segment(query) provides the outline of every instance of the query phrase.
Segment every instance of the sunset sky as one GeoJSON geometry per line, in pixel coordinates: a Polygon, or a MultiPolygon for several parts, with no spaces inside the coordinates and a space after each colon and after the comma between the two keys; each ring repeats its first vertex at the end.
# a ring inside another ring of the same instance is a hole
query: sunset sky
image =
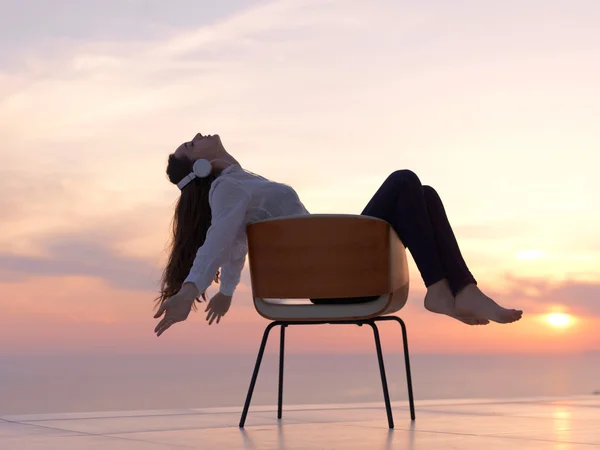
{"type": "MultiPolygon", "coordinates": [[[[505,306],[525,309],[525,316],[518,324],[471,327],[423,310],[424,286],[411,260],[411,299],[403,312],[414,352],[443,353],[581,352],[600,349],[600,35],[600,3],[594,0],[405,0],[218,0],[106,0],[102,2],[73,0],[0,0],[0,293],[4,318],[0,333],[0,354],[105,353],[247,353],[256,351],[266,321],[253,311],[247,265],[229,315],[217,326],[207,326],[201,313],[157,338],[153,333],[153,300],[164,261],[172,209],[179,192],[164,176],[167,155],[197,132],[220,134],[227,149],[249,170],[295,187],[308,210],[314,213],[359,213],[387,175],[395,169],[410,168],[441,194],[467,262],[483,290],[505,306]],[[566,327],[560,317],[551,313],[570,314],[566,327]]],[[[289,346],[295,352],[372,352],[372,339],[362,327],[320,327],[314,333],[290,329],[289,346]]],[[[385,327],[386,351],[400,351],[399,335],[385,327]]]]}

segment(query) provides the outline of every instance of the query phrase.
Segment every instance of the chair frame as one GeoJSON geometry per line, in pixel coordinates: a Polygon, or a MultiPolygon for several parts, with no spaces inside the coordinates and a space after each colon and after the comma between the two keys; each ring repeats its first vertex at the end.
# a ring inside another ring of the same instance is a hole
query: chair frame
{"type": "Polygon", "coordinates": [[[411,420],[415,421],[415,413],[407,334],[406,326],[403,320],[396,316],[388,315],[365,319],[350,320],[296,321],[275,320],[268,324],[264,331],[254,370],[239,424],[240,429],[244,427],[264,352],[271,329],[280,325],[279,381],[278,386],[278,401],[277,418],[282,419],[284,362],[285,344],[285,330],[288,326],[299,325],[333,324],[337,325],[354,324],[359,326],[368,325],[373,329],[385,404],[389,428],[394,429],[394,423],[384,364],[379,332],[376,322],[381,321],[395,321],[400,324],[402,332],[407,385],[411,420]]]}

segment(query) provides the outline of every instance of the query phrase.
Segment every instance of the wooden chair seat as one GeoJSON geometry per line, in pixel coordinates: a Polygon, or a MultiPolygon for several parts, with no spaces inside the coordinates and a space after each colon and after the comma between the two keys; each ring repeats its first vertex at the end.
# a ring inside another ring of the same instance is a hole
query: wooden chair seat
{"type": "Polygon", "coordinates": [[[261,316],[271,320],[332,320],[365,319],[398,311],[405,305],[408,295],[409,281],[405,248],[390,224],[380,219],[360,215],[316,214],[270,219],[252,224],[247,227],[249,264],[255,308],[261,316]],[[375,300],[363,303],[345,304],[313,304],[309,299],[330,298],[349,298],[375,295],[375,300]]]}

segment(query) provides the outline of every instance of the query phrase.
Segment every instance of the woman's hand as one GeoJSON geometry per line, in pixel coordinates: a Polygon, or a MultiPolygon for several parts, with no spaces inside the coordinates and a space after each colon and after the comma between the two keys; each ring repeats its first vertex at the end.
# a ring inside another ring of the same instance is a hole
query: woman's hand
{"type": "Polygon", "coordinates": [[[184,283],[184,284],[178,293],[166,300],[160,307],[154,317],[155,318],[159,318],[164,312],[165,314],[164,318],[159,322],[154,331],[159,336],[175,323],[186,320],[191,310],[198,293],[197,289],[193,283],[184,283]]]}
{"type": "Polygon", "coordinates": [[[231,304],[232,297],[220,293],[216,293],[211,299],[208,303],[207,307],[205,312],[208,312],[206,319],[209,323],[210,326],[216,318],[217,325],[219,322],[221,317],[224,316],[229,309],[231,304]]]}

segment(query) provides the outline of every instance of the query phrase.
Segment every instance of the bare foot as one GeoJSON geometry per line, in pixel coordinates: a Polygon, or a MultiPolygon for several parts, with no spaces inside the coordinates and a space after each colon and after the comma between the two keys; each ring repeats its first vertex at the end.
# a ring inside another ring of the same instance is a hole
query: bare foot
{"type": "Polygon", "coordinates": [[[487,296],[474,284],[470,284],[458,293],[455,299],[455,305],[457,313],[462,314],[469,314],[488,319],[500,323],[509,323],[517,321],[522,318],[522,310],[507,309],[500,306],[493,300],[487,296]]]}
{"type": "Polygon", "coordinates": [[[476,317],[476,316],[470,313],[460,313],[455,310],[455,300],[446,280],[444,279],[428,287],[424,303],[425,308],[430,311],[435,313],[447,315],[469,325],[484,325],[489,323],[489,320],[476,317]]]}

